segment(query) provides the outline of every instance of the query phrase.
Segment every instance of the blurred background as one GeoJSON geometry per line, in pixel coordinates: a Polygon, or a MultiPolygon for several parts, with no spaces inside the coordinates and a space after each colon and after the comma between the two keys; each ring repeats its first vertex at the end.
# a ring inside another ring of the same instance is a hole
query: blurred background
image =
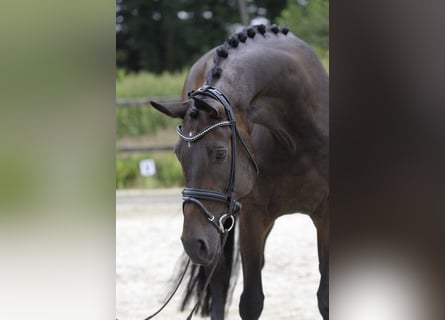
{"type": "Polygon", "coordinates": [[[177,122],[152,109],[148,104],[149,99],[158,101],[178,99],[189,68],[199,57],[212,48],[222,43],[233,33],[248,25],[261,24],[269,25],[274,24],[287,25],[293,33],[310,44],[321,59],[324,65],[328,70],[329,44],[329,0],[212,0],[208,1],[178,0],[167,1],[159,0],[116,0],[116,144],[116,189],[177,187],[183,185],[181,167],[172,152],[173,146],[177,139],[174,128],[177,122]],[[145,167],[142,161],[148,159],[154,161],[154,167],[145,167]]]}
{"type": "MultiPolygon", "coordinates": [[[[115,153],[116,137],[119,147],[125,137],[147,147],[167,129],[156,129],[157,135],[123,131],[122,121],[116,121],[116,113],[134,113],[134,124],[156,118],[138,116],[149,107],[115,107],[117,99],[179,96],[182,78],[175,89],[164,81],[184,72],[194,60],[191,52],[183,52],[191,46],[198,56],[213,45],[222,43],[231,30],[229,26],[241,22],[238,2],[202,2],[210,8],[213,21],[223,13],[216,10],[223,7],[234,19],[212,24],[199,12],[185,6],[195,2],[177,1],[145,1],[147,20],[131,20],[145,11],[137,8],[138,1],[80,0],[71,2],[51,0],[38,1],[25,0],[2,2],[0,66],[1,113],[0,120],[0,284],[0,319],[115,319],[116,243],[116,181],[116,158],[153,158],[162,153],[115,153]],[[157,20],[159,26],[175,25],[175,33],[161,33],[188,44],[163,49],[189,60],[156,69],[140,63],[134,67],[126,66],[127,49],[148,45],[152,59],[168,56],[155,53],[159,46],[152,41],[144,41],[133,30],[153,32],[153,37],[160,34],[150,27],[157,20]],[[203,32],[185,41],[185,24],[203,32]],[[216,39],[202,41],[202,48],[191,44],[211,35],[216,39]],[[174,92],[153,92],[160,89],[174,92]]],[[[337,319],[445,319],[443,307],[445,260],[443,246],[445,172],[444,121],[445,92],[443,88],[444,62],[444,1],[330,1],[330,51],[315,42],[318,28],[327,34],[327,2],[311,0],[296,2],[247,2],[249,22],[258,17],[289,25],[293,32],[311,44],[326,65],[330,55],[331,163],[332,217],[331,234],[334,281],[330,289],[339,299],[330,303],[340,312],[342,307],[350,316],[334,314],[337,319]],[[371,291],[384,305],[391,301],[399,314],[385,318],[376,312],[384,309],[370,301],[370,294],[362,294],[368,282],[371,291]],[[371,275],[364,278],[351,271],[351,264],[371,275]],[[417,295],[407,303],[400,304],[400,296],[417,295]],[[339,282],[352,275],[345,291],[339,282]],[[389,285],[401,288],[403,293],[385,290],[389,285]],[[410,280],[424,282],[426,286],[411,286],[410,280]],[[368,307],[368,312],[353,310],[353,306],[368,307]],[[384,268],[375,268],[369,259],[379,262],[384,268]],[[377,269],[378,279],[372,276],[370,268],[377,269]],[[375,258],[384,248],[388,254],[375,258]],[[379,275],[388,269],[390,278],[379,275]],[[438,309],[429,307],[437,301],[438,309]]],[[[158,182],[158,177],[138,178],[127,185],[145,187],[158,182]]],[[[126,177],[139,176],[137,163],[126,177]]],[[[145,131],[157,127],[144,125],[145,131]]],[[[149,243],[144,252],[155,246],[149,243]]]]}

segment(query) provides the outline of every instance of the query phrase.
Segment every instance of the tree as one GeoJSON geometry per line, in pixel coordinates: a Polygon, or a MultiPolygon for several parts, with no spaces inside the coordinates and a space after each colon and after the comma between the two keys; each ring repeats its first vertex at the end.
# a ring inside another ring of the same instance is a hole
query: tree
{"type": "Polygon", "coordinates": [[[292,32],[312,46],[320,55],[325,55],[329,47],[329,4],[328,0],[288,0],[287,7],[282,11],[281,15],[277,20],[277,22],[284,25],[288,25],[292,32]]]}
{"type": "MultiPolygon", "coordinates": [[[[240,21],[239,9],[237,0],[210,0],[206,1],[190,0],[117,0],[116,7],[116,51],[117,67],[130,71],[146,70],[158,73],[165,71],[177,71],[189,66],[208,50],[222,43],[227,37],[231,26],[240,21]]],[[[256,16],[263,16],[272,21],[279,14],[286,4],[286,0],[260,0],[247,2],[247,9],[250,19],[256,16]]]]}
{"type": "Polygon", "coordinates": [[[159,73],[165,70],[172,71],[179,70],[198,58],[200,54],[214,46],[226,37],[226,24],[235,22],[238,18],[236,2],[231,6],[222,1],[215,0],[205,1],[127,0],[117,0],[116,21],[116,45],[117,67],[133,71],[147,70],[159,73]]]}

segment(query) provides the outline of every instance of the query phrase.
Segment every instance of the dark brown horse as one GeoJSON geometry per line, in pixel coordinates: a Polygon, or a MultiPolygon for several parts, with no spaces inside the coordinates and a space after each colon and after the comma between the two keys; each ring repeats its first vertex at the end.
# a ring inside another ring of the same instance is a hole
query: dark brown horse
{"type": "Polygon", "coordinates": [[[329,243],[329,228],[328,103],[328,76],[319,60],[308,45],[284,28],[273,26],[269,28],[261,25],[248,28],[232,37],[221,46],[208,52],[192,66],[184,86],[182,102],[161,103],[151,102],[154,107],[169,116],[183,119],[182,126],[178,127],[180,139],[174,150],[182,166],[186,184],[183,209],[184,221],[181,239],[185,250],[194,263],[194,277],[189,283],[185,304],[195,288],[202,297],[201,312],[211,315],[212,320],[223,319],[232,265],[234,242],[233,216],[238,217],[240,247],[244,285],[239,305],[241,319],[258,319],[263,309],[263,294],[261,272],[264,265],[264,250],[266,239],[278,217],[297,212],[309,215],[317,228],[319,264],[321,279],[317,295],[319,308],[324,320],[329,319],[328,291],[329,243]],[[222,255],[207,292],[200,293],[204,281],[220,250],[222,255]],[[221,235],[230,231],[226,246],[221,249],[221,235]]]}

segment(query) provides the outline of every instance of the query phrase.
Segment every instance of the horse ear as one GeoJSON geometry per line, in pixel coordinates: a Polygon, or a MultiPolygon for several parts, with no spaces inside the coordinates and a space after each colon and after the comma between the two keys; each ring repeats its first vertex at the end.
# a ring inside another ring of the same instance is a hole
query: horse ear
{"type": "Polygon", "coordinates": [[[195,107],[201,110],[211,113],[211,116],[218,119],[222,116],[219,110],[221,106],[214,100],[205,101],[202,99],[194,99],[195,105],[195,107]]]}
{"type": "Polygon", "coordinates": [[[159,103],[154,101],[150,101],[150,103],[154,108],[163,113],[171,117],[176,118],[184,118],[186,111],[188,108],[188,101],[180,102],[175,101],[171,102],[167,102],[159,103]]]}

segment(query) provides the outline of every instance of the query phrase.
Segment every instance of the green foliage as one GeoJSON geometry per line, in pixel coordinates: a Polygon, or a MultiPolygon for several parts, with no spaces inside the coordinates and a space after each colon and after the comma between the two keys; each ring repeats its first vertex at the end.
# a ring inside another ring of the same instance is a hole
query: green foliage
{"type": "Polygon", "coordinates": [[[328,53],[326,54],[320,54],[321,61],[326,71],[329,72],[329,55],[328,53]]]}
{"type": "MultiPolygon", "coordinates": [[[[158,97],[180,97],[187,72],[186,70],[173,74],[165,72],[160,75],[156,75],[146,72],[142,72],[138,74],[131,74],[125,75],[121,68],[117,71],[116,90],[116,94],[117,98],[158,97]]],[[[118,139],[127,136],[140,136],[146,134],[155,134],[158,129],[168,127],[174,128],[178,124],[177,120],[169,118],[153,109],[150,105],[142,106],[118,107],[116,111],[116,134],[118,139]]]]}
{"type": "Polygon", "coordinates": [[[291,31],[310,45],[311,45],[320,57],[326,56],[329,49],[329,0],[288,0],[288,7],[282,11],[281,16],[277,19],[277,23],[284,25],[288,25],[291,31]]]}
{"type": "Polygon", "coordinates": [[[172,71],[181,70],[184,66],[188,66],[202,54],[221,41],[226,35],[225,27],[227,23],[233,23],[237,21],[238,17],[236,1],[222,1],[218,0],[200,1],[176,1],[117,0],[116,19],[117,23],[116,42],[116,55],[118,67],[134,71],[145,70],[160,73],[165,70],[172,71]]]}
{"type": "Polygon", "coordinates": [[[126,158],[116,157],[116,189],[120,189],[130,185],[137,179],[138,175],[138,161],[134,157],[130,157],[126,158]]]}
{"type": "Polygon", "coordinates": [[[133,73],[125,74],[124,69],[118,69],[116,81],[116,98],[125,98],[150,97],[180,97],[188,70],[186,68],[180,72],[173,73],[165,72],[161,74],[155,74],[147,72],[133,73]]]}
{"type": "Polygon", "coordinates": [[[182,170],[180,164],[175,155],[171,152],[157,152],[157,153],[138,155],[116,155],[116,189],[129,188],[156,188],[177,187],[184,186],[182,170]],[[139,172],[139,162],[144,159],[154,159],[156,166],[156,174],[152,177],[142,177],[139,172]]]}
{"type": "Polygon", "coordinates": [[[117,82],[122,80],[125,76],[126,75],[125,70],[120,68],[121,69],[116,69],[116,80],[117,82]]]}
{"type": "MultiPolygon", "coordinates": [[[[151,154],[126,155],[120,154],[116,154],[116,189],[129,188],[152,188],[181,186],[183,184],[182,171],[180,165],[175,156],[172,152],[158,152],[151,154]],[[139,171],[139,161],[145,159],[154,159],[156,164],[157,172],[155,176],[151,177],[141,177],[139,171]]],[[[123,69],[118,69],[116,77],[116,99],[126,98],[151,97],[180,97],[187,70],[173,74],[165,72],[160,75],[144,72],[137,74],[126,74],[123,69]]],[[[116,135],[118,139],[127,136],[140,136],[149,133],[155,135],[159,128],[171,127],[173,131],[179,120],[172,119],[155,110],[150,105],[142,106],[118,107],[116,110],[116,135]]]]}
{"type": "MultiPolygon", "coordinates": [[[[116,0],[116,53],[117,67],[130,71],[139,71],[144,70],[159,73],[166,71],[177,71],[189,66],[210,49],[220,44],[229,36],[228,31],[232,25],[240,22],[240,15],[237,1],[231,0],[186,1],[172,0],[166,1],[138,0],[116,0]]],[[[261,15],[272,21],[285,6],[287,0],[258,0],[248,2],[250,19],[261,15]]]]}
{"type": "Polygon", "coordinates": [[[118,108],[116,111],[116,135],[118,139],[127,136],[140,136],[146,134],[155,134],[158,129],[164,128],[170,125],[174,128],[176,121],[167,117],[154,109],[150,106],[136,106],[134,107],[118,108]]]}

